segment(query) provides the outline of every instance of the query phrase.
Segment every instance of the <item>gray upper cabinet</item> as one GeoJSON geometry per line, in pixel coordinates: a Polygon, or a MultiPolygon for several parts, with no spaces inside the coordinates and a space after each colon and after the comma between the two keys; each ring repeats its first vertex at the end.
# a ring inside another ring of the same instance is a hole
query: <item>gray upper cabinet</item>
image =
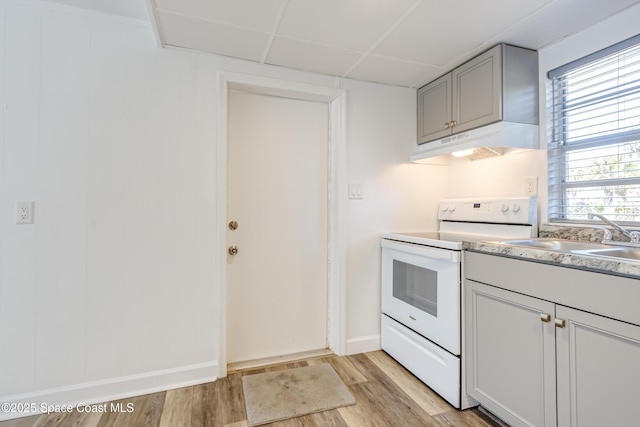
{"type": "Polygon", "coordinates": [[[445,75],[419,89],[417,99],[418,121],[418,143],[420,144],[503,120],[521,123],[538,124],[538,65],[537,52],[509,45],[501,44],[483,53],[445,75]]]}
{"type": "Polygon", "coordinates": [[[452,83],[451,72],[425,86],[418,91],[418,140],[420,143],[444,137],[450,134],[449,124],[452,120],[452,112],[451,108],[452,94],[451,81],[452,83]]]}
{"type": "Polygon", "coordinates": [[[501,98],[501,50],[502,46],[497,46],[466,63],[452,71],[453,91],[453,122],[451,128],[452,133],[465,131],[486,124],[498,121],[502,119],[501,98]]]}

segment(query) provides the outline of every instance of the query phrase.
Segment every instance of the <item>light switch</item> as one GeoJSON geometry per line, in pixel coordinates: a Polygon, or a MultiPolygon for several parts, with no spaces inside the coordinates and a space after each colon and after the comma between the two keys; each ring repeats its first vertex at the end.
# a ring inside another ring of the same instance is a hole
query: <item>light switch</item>
{"type": "Polygon", "coordinates": [[[362,183],[351,182],[353,183],[349,183],[349,199],[363,199],[363,188],[362,183]]]}

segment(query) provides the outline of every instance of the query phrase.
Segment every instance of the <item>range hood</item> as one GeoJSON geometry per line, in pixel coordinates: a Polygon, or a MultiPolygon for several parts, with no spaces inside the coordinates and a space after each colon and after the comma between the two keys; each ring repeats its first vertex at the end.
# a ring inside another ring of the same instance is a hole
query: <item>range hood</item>
{"type": "Polygon", "coordinates": [[[432,163],[432,158],[448,154],[453,154],[457,157],[464,157],[471,160],[502,155],[522,151],[526,149],[539,149],[538,125],[501,121],[496,123],[453,135],[437,140],[422,144],[417,152],[410,157],[411,162],[424,163],[432,163]]]}

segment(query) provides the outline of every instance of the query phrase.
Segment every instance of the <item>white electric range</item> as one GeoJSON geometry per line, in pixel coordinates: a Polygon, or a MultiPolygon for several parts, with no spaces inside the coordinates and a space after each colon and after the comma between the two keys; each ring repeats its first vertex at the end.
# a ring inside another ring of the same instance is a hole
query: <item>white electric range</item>
{"type": "Polygon", "coordinates": [[[382,241],[381,288],[382,326],[381,330],[382,348],[455,407],[462,409],[478,404],[466,396],[464,388],[462,319],[463,310],[461,301],[463,242],[468,241],[499,240],[529,238],[537,236],[537,206],[535,197],[501,197],[499,198],[457,199],[442,200],[438,207],[438,232],[392,233],[383,235],[382,241]]]}

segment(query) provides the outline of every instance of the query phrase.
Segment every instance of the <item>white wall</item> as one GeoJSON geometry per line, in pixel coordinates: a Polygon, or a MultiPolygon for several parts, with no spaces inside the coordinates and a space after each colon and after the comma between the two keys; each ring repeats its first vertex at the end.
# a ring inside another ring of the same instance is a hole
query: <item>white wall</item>
{"type": "Polygon", "coordinates": [[[499,157],[495,157],[473,161],[462,158],[452,158],[450,164],[450,186],[449,197],[458,198],[480,196],[486,197],[495,196],[523,196],[525,191],[524,177],[531,176],[540,176],[546,169],[546,153],[540,149],[499,157]]]}
{"type": "Polygon", "coordinates": [[[348,180],[363,183],[364,199],[347,201],[347,349],[351,352],[376,348],[379,340],[379,233],[435,227],[435,203],[448,188],[448,168],[408,164],[406,160],[415,147],[415,94],[413,90],[333,78],[196,53],[156,48],[149,24],[64,8],[34,0],[1,0],[0,5],[0,101],[0,257],[0,401],[47,402],[94,401],[211,379],[216,374],[218,332],[214,253],[215,195],[216,73],[222,70],[254,74],[347,90],[348,180]],[[17,200],[36,200],[35,225],[15,225],[15,205],[17,200]]]}
{"type": "Polygon", "coordinates": [[[339,86],[349,91],[348,108],[348,134],[347,139],[348,181],[363,183],[363,199],[348,201],[347,316],[347,353],[353,353],[370,350],[379,346],[380,289],[380,235],[385,232],[431,230],[436,228],[437,201],[442,198],[448,185],[448,171],[446,166],[433,166],[409,163],[407,158],[417,150],[415,139],[416,120],[415,107],[415,90],[378,86],[373,91],[370,84],[344,79],[339,86]]]}
{"type": "Polygon", "coordinates": [[[528,176],[538,176],[539,222],[547,221],[547,201],[546,130],[546,89],[547,81],[546,74],[550,70],[638,34],[638,22],[640,22],[640,5],[636,5],[586,30],[566,38],[539,51],[540,89],[540,140],[541,150],[497,158],[488,159],[471,162],[464,159],[452,159],[450,166],[450,186],[447,197],[488,196],[524,196],[524,178],[528,176]]]}

